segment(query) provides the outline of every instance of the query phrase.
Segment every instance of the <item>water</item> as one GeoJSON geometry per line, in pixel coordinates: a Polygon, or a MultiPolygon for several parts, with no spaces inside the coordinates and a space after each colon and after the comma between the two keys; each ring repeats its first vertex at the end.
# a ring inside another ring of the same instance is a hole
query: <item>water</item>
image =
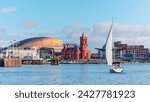
{"type": "Polygon", "coordinates": [[[28,65],[17,68],[0,68],[0,84],[3,85],[144,85],[150,85],[150,64],[128,64],[124,65],[124,72],[119,74],[111,73],[109,71],[108,67],[104,64],[62,64],[58,66],[44,65],[28,65]]]}

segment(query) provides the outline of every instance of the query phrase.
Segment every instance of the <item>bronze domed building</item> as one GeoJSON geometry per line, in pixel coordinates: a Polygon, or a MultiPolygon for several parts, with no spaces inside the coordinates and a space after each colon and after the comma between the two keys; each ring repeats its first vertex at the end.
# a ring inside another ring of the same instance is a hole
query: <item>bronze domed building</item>
{"type": "Polygon", "coordinates": [[[35,38],[30,38],[22,40],[21,41],[15,42],[15,39],[14,42],[10,42],[13,44],[5,48],[3,52],[8,54],[7,55],[7,56],[20,57],[22,59],[27,60],[31,59],[30,60],[42,58],[52,58],[56,56],[61,56],[62,47],[63,43],[62,40],[54,38],[44,37],[33,37],[35,38]]]}
{"type": "Polygon", "coordinates": [[[62,46],[63,43],[62,40],[57,39],[55,38],[41,37],[34,37],[36,38],[31,38],[20,41],[20,42],[19,46],[22,47],[29,47],[29,46],[41,48],[46,47],[47,48],[54,47],[58,47],[62,46]]]}
{"type": "Polygon", "coordinates": [[[46,48],[54,48],[54,51],[57,52],[61,51],[62,50],[62,46],[63,44],[62,40],[54,38],[44,37],[36,37],[32,38],[26,39],[19,41],[19,45],[18,43],[19,47],[25,48],[26,47],[31,47],[46,48]]]}
{"type": "Polygon", "coordinates": [[[39,48],[40,52],[40,56],[52,56],[52,53],[56,55],[60,55],[62,50],[63,41],[59,39],[46,37],[33,37],[35,38],[30,38],[19,41],[18,47],[19,46],[20,48],[24,48],[33,47],[39,48]]]}

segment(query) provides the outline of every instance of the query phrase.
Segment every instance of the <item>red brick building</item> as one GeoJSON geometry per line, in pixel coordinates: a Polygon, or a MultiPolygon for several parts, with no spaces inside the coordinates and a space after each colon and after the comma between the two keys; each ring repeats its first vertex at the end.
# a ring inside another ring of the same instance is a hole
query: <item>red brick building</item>
{"type": "MultiPolygon", "coordinates": [[[[116,53],[120,54],[121,54],[121,57],[123,55],[130,56],[130,55],[134,58],[145,58],[149,57],[149,49],[148,48],[144,48],[144,46],[142,45],[132,45],[122,44],[121,41],[117,41],[119,42],[115,42],[114,45],[115,47],[121,49],[118,53],[116,50],[116,53]]],[[[116,55],[118,54],[114,54],[116,55]]]]}
{"type": "Polygon", "coordinates": [[[132,57],[140,58],[144,58],[148,57],[149,53],[149,49],[148,48],[144,48],[144,46],[142,45],[138,45],[140,46],[128,46],[127,49],[127,54],[131,54],[134,56],[132,57]]]}
{"type": "MultiPolygon", "coordinates": [[[[116,41],[118,42],[114,42],[114,46],[113,51],[114,58],[129,59],[129,60],[136,59],[148,59],[150,57],[150,53],[148,48],[146,48],[142,45],[132,45],[124,44],[120,41],[116,41]]],[[[104,44],[103,48],[99,49],[101,48],[95,48],[98,50],[98,54],[97,54],[99,58],[105,58],[105,46],[104,44]]]]}
{"type": "Polygon", "coordinates": [[[83,59],[91,59],[91,51],[88,49],[87,38],[84,34],[84,32],[80,38],[80,47],[76,44],[65,44],[63,49],[62,50],[62,59],[78,59],[76,60],[83,59]]]}
{"type": "Polygon", "coordinates": [[[76,45],[78,44],[65,44],[63,49],[62,50],[62,56],[61,54],[62,58],[63,59],[80,59],[80,50],[78,46],[76,45]]]}

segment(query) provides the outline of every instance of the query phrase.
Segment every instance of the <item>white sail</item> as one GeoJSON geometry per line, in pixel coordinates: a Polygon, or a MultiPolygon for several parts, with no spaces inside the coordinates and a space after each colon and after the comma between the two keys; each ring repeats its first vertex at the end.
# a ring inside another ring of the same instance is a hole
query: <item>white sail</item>
{"type": "Polygon", "coordinates": [[[112,66],[113,60],[113,55],[112,51],[113,43],[113,22],[109,31],[109,33],[107,37],[106,44],[106,53],[105,51],[106,55],[107,65],[112,66]]]}

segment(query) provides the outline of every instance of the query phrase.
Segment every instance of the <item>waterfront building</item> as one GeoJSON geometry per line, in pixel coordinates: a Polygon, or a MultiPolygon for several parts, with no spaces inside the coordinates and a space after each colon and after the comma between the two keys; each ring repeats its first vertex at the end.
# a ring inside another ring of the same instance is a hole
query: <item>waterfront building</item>
{"type": "MultiPolygon", "coordinates": [[[[149,49],[144,47],[143,45],[132,45],[124,44],[120,41],[116,41],[118,42],[114,42],[114,46],[113,53],[115,59],[131,60],[142,59],[148,59],[149,57],[149,49]]],[[[98,51],[99,58],[105,58],[105,46],[104,44],[103,48],[99,49],[101,48],[96,48],[98,51]]]]}
{"type": "Polygon", "coordinates": [[[97,51],[98,49],[97,58],[104,59],[105,59],[105,43],[104,46],[101,48],[95,48],[97,51]]]}
{"type": "Polygon", "coordinates": [[[29,46],[41,48],[53,48],[55,52],[61,52],[63,43],[62,40],[54,38],[44,37],[33,37],[35,38],[31,38],[19,41],[20,42],[19,46],[22,47],[29,47],[29,46]]]}
{"type": "Polygon", "coordinates": [[[79,46],[76,44],[64,44],[64,47],[62,51],[62,57],[61,55],[62,59],[75,59],[79,60],[80,58],[80,52],[81,54],[79,46]]]}
{"type": "Polygon", "coordinates": [[[40,37],[33,37],[35,38],[30,38],[26,39],[16,42],[12,41],[10,46],[6,47],[2,50],[0,50],[0,56],[5,57],[20,57],[22,59],[36,59],[45,58],[43,59],[47,58],[51,58],[53,57],[52,54],[53,51],[53,55],[61,55],[62,46],[63,44],[62,40],[56,39],[56,38],[40,37]]]}
{"type": "Polygon", "coordinates": [[[132,45],[122,44],[122,42],[120,41],[116,42],[115,42],[114,46],[120,49],[122,49],[119,53],[119,55],[125,57],[123,58],[136,59],[147,59],[149,56],[149,49],[144,47],[144,45],[132,45]]]}
{"type": "Polygon", "coordinates": [[[88,43],[87,45],[88,41],[86,40],[88,40],[87,36],[84,35],[84,32],[80,38],[80,46],[79,46],[76,44],[64,44],[64,48],[62,50],[62,59],[71,59],[69,60],[76,59],[76,60],[83,59],[91,59],[91,52],[88,47],[88,43]]]}
{"type": "Polygon", "coordinates": [[[11,47],[7,47],[9,48],[4,48],[6,49],[2,50],[1,54],[2,52],[3,56],[2,58],[19,58],[25,60],[35,60],[40,59],[39,48],[35,47],[23,47],[25,48],[19,47],[13,47],[15,48],[11,47]]]}
{"type": "Polygon", "coordinates": [[[50,59],[54,58],[54,55],[56,55],[56,51],[55,53],[54,48],[47,48],[44,47],[39,49],[40,51],[40,58],[45,59],[50,59]]]}
{"type": "Polygon", "coordinates": [[[98,54],[94,53],[91,54],[91,59],[99,59],[99,58],[98,54]]]}
{"type": "Polygon", "coordinates": [[[88,37],[84,35],[84,32],[80,38],[80,45],[81,57],[80,55],[81,58],[79,59],[90,59],[91,57],[91,52],[88,47],[87,38],[88,37]]]}

